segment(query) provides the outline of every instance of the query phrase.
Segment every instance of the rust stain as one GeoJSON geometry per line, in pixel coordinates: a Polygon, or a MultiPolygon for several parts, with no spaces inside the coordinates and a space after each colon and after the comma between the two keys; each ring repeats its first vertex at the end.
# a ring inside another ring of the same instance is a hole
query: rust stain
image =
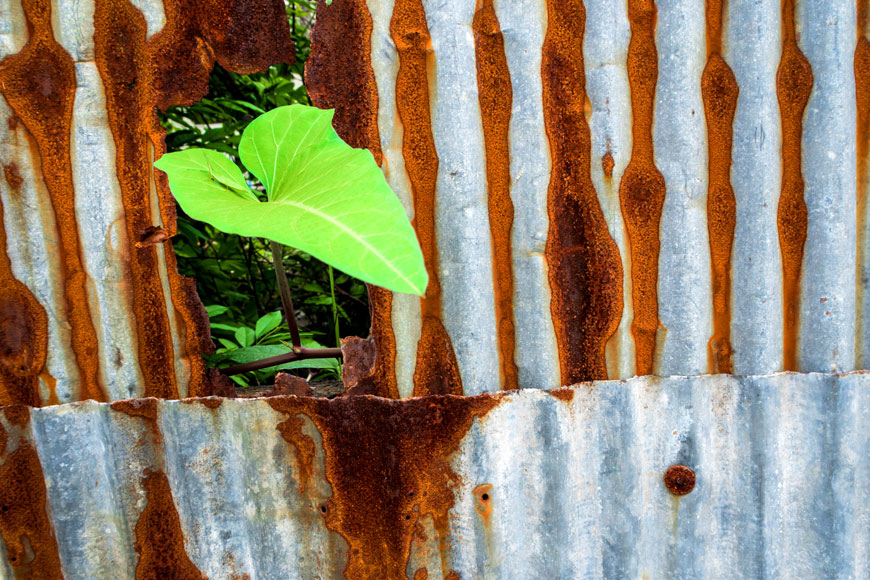
{"type": "MultiPolygon", "coordinates": [[[[63,579],[56,538],[46,509],[47,495],[42,468],[35,448],[27,439],[19,436],[17,448],[6,456],[0,464],[0,534],[15,578],[50,579],[63,579]]],[[[5,452],[6,442],[9,436],[4,427],[0,424],[0,454],[5,452]]],[[[25,424],[17,426],[24,428],[29,417],[26,407],[19,407],[25,411],[25,424]]],[[[7,419],[14,423],[9,416],[7,407],[7,419]]]]}
{"type": "Polygon", "coordinates": [[[293,446],[298,472],[299,493],[303,494],[306,488],[310,486],[315,456],[315,444],[311,437],[303,433],[304,421],[301,416],[290,415],[284,422],[278,424],[277,428],[285,440],[293,446]]]}
{"type": "Polygon", "coordinates": [[[455,571],[451,569],[445,577],[445,580],[461,580],[461,578],[459,574],[455,571]]]}
{"type": "Polygon", "coordinates": [[[610,150],[608,150],[602,158],[602,168],[604,175],[606,179],[612,179],[613,174],[613,170],[615,166],[615,162],[610,150]]]}
{"type": "Polygon", "coordinates": [[[783,0],[782,9],[783,33],[783,50],[777,74],[776,86],[781,115],[782,131],[782,186],[777,215],[777,221],[783,272],[783,312],[784,318],[783,371],[798,371],[797,350],[799,331],[800,283],[803,257],[808,225],[808,212],[804,197],[804,183],[801,166],[803,114],[813,86],[813,76],[809,62],[797,45],[794,0],[783,0]]]}
{"type": "Polygon", "coordinates": [[[730,173],[732,161],[733,122],[739,93],[739,88],[732,70],[721,56],[722,46],[722,18],[727,0],[707,0],[706,11],[707,23],[707,63],[702,74],[701,88],[708,134],[708,198],[707,213],[711,262],[713,314],[713,333],[708,343],[708,373],[732,373],[732,349],[730,341],[731,259],[736,221],[736,200],[730,180],[730,173]]]}
{"type": "Polygon", "coordinates": [[[480,418],[498,404],[498,396],[483,395],[475,397],[437,396],[399,401],[368,396],[328,399],[274,397],[267,400],[273,408],[291,418],[303,413],[311,418],[321,434],[325,453],[326,478],[331,485],[333,494],[327,503],[325,517],[327,528],[343,536],[349,545],[349,562],[344,572],[347,579],[388,578],[405,578],[412,538],[420,518],[432,516],[443,553],[447,546],[448,513],[455,504],[454,491],[461,481],[448,462],[475,419],[480,418]]]}
{"type": "Polygon", "coordinates": [[[548,198],[550,226],[546,248],[552,294],[551,311],[559,348],[562,385],[607,378],[605,351],[607,341],[617,329],[623,309],[623,270],[618,249],[610,234],[591,179],[591,138],[584,110],[586,101],[583,41],[585,30],[585,8],[581,0],[548,0],[548,28],[544,42],[542,63],[544,119],[553,159],[548,198]]]}
{"type": "Polygon", "coordinates": [[[694,489],[696,481],[696,474],[692,469],[684,465],[673,465],[667,469],[664,475],[664,483],[670,493],[677,496],[685,495],[689,493],[694,489]]]}
{"type": "Polygon", "coordinates": [[[655,44],[656,6],[653,0],[629,0],[628,9],[631,34],[627,62],[632,108],[632,131],[633,137],[631,157],[620,183],[620,203],[630,245],[633,316],[631,331],[635,344],[636,375],[653,374],[656,348],[656,337],[660,324],[658,316],[657,290],[658,268],[660,246],[659,229],[666,190],[663,176],[655,165],[652,129],[654,116],[655,94],[658,74],[657,51],[655,44]]]}
{"type": "Polygon", "coordinates": [[[97,0],[95,4],[95,32],[94,36],[96,63],[105,89],[108,118],[116,148],[116,168],[124,210],[127,236],[131,243],[129,262],[133,309],[137,325],[139,364],[144,380],[145,397],[177,398],[179,394],[174,367],[174,354],[165,299],[158,271],[157,247],[137,247],[135,243],[154,224],[150,209],[150,159],[147,135],[142,129],[143,115],[151,113],[147,91],[143,91],[140,85],[148,76],[144,70],[146,25],[143,15],[127,0],[97,0]]]}
{"type": "Polygon", "coordinates": [[[489,528],[493,507],[492,497],[491,493],[494,485],[486,483],[476,486],[472,492],[475,497],[475,510],[481,517],[486,527],[489,528]]]}
{"type": "Polygon", "coordinates": [[[220,407],[224,399],[217,397],[211,397],[207,398],[200,398],[194,399],[203,406],[211,410],[214,410],[220,407]]]}
{"type": "Polygon", "coordinates": [[[414,572],[413,580],[428,580],[428,570],[425,568],[419,568],[414,572]]]}
{"type": "Polygon", "coordinates": [[[87,275],[84,269],[78,237],[78,226],[75,213],[72,168],[70,158],[70,139],[76,82],[74,62],[53,36],[51,21],[51,4],[45,0],[23,0],[22,5],[29,25],[30,37],[22,51],[0,62],[0,85],[11,108],[35,139],[44,168],[43,177],[55,214],[58,230],[58,250],[63,271],[65,308],[69,320],[72,346],[81,376],[80,399],[105,400],[99,369],[99,357],[96,332],[92,322],[87,296],[87,275]]]}
{"type": "Polygon", "coordinates": [[[566,403],[572,402],[575,394],[575,389],[568,387],[564,387],[550,391],[549,392],[550,395],[566,403]]]}
{"type": "Polygon", "coordinates": [[[488,191],[488,204],[493,256],[495,304],[502,390],[518,389],[518,372],[515,360],[515,329],[513,319],[513,298],[514,288],[512,268],[511,237],[514,210],[510,192],[511,185],[509,135],[512,104],[512,88],[501,29],[491,0],[483,0],[473,18],[472,29],[474,33],[479,100],[486,154],[486,171],[488,191]]]}
{"type": "MultiPolygon", "coordinates": [[[[863,277],[863,266],[867,259],[867,245],[870,241],[864,233],[867,227],[867,214],[870,179],[867,168],[870,161],[870,41],[868,27],[870,16],[870,2],[866,0],[858,0],[857,13],[858,39],[854,57],[854,68],[856,89],[857,119],[856,141],[857,155],[857,250],[856,258],[858,266],[856,283],[858,289],[856,305],[856,315],[859,333],[867,327],[867,313],[864,307],[864,302],[861,298],[865,293],[863,277]]],[[[856,343],[856,360],[860,368],[866,367],[868,363],[863,352],[862,343],[859,339],[856,343]]]]}
{"type": "Polygon", "coordinates": [[[436,182],[439,162],[432,133],[430,113],[429,88],[435,65],[431,41],[421,0],[398,0],[395,4],[390,26],[391,36],[397,47],[399,58],[399,68],[396,84],[397,111],[404,127],[403,152],[406,169],[413,193],[415,216],[414,223],[429,276],[425,298],[421,299],[422,326],[414,375],[414,396],[433,394],[462,394],[461,380],[452,344],[441,321],[441,290],[438,272],[438,253],[436,240],[435,213],[436,182]]]}
{"type": "MultiPolygon", "coordinates": [[[[369,148],[379,165],[383,160],[377,123],[378,95],[370,54],[372,26],[371,16],[364,0],[336,0],[329,5],[320,1],[316,12],[317,25],[312,34],[312,50],[305,69],[306,85],[313,103],[318,107],[336,109],[333,124],[338,134],[352,146],[369,148]]],[[[372,376],[377,395],[394,398],[399,397],[395,373],[396,344],[391,321],[392,297],[390,292],[380,287],[368,285],[371,323],[371,332],[377,348],[376,371],[372,376]]]]}

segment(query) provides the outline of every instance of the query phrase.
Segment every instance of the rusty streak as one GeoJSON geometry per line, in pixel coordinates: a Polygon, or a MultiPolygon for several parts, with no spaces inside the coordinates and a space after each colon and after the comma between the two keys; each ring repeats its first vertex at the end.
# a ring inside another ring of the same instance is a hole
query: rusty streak
{"type": "Polygon", "coordinates": [[[442,552],[446,551],[449,512],[455,504],[454,491],[461,481],[448,462],[475,419],[483,416],[498,404],[498,398],[488,395],[474,397],[438,396],[399,401],[373,397],[344,397],[331,400],[289,397],[273,397],[267,400],[273,408],[289,417],[295,417],[301,413],[310,417],[322,436],[325,458],[326,477],[332,488],[333,496],[327,501],[325,515],[327,527],[343,536],[349,545],[349,562],[344,572],[347,579],[390,578],[405,578],[412,538],[419,520],[432,516],[442,552]]]}
{"type": "Polygon", "coordinates": [[[488,206],[493,252],[495,303],[502,389],[519,389],[517,367],[515,361],[515,329],[513,319],[513,297],[514,289],[511,250],[511,229],[513,222],[513,205],[510,193],[511,186],[509,136],[512,101],[512,88],[501,29],[491,0],[483,0],[473,19],[472,28],[474,33],[479,99],[486,153],[486,168],[488,191],[488,206]]]}
{"type": "MultiPolygon", "coordinates": [[[[321,2],[316,9],[317,26],[313,32],[311,53],[305,69],[307,87],[313,103],[320,108],[334,108],[336,112],[333,123],[338,134],[352,146],[369,148],[378,163],[383,160],[377,123],[378,95],[370,54],[372,21],[364,0],[335,0],[331,5],[321,2]]],[[[373,374],[375,394],[393,398],[399,397],[395,373],[396,346],[391,317],[392,293],[382,288],[368,284],[371,329],[377,348],[377,371],[373,374]]]]}
{"type": "Polygon", "coordinates": [[[631,33],[627,63],[633,115],[632,128],[633,140],[631,157],[620,184],[620,203],[630,242],[632,294],[634,316],[631,329],[636,351],[636,375],[653,374],[656,337],[659,326],[657,295],[658,266],[660,245],[659,228],[666,191],[663,176],[655,165],[652,130],[658,69],[655,41],[656,7],[653,0],[630,0],[628,9],[631,33]]]}
{"type": "Polygon", "coordinates": [[[736,201],[730,179],[732,159],[733,122],[739,91],[734,74],[722,56],[722,19],[726,0],[707,0],[706,10],[707,24],[707,63],[702,75],[701,88],[708,134],[708,192],[707,213],[711,259],[713,314],[713,333],[708,343],[708,373],[732,373],[732,350],[730,340],[731,258],[736,222],[736,201]]]}
{"type": "Polygon", "coordinates": [[[607,378],[605,351],[607,341],[618,327],[623,307],[622,283],[623,271],[618,249],[609,232],[591,180],[591,138],[584,112],[586,102],[585,75],[582,50],[585,27],[585,8],[581,0],[548,0],[548,30],[544,41],[542,63],[544,119],[552,154],[552,169],[548,199],[550,226],[546,249],[552,295],[551,311],[559,347],[562,385],[607,378]]]}
{"type": "MultiPolygon", "coordinates": [[[[856,270],[857,280],[856,320],[859,337],[864,336],[868,323],[863,298],[867,291],[866,283],[863,279],[864,273],[864,265],[867,260],[867,245],[870,240],[866,237],[868,197],[870,193],[870,175],[868,175],[868,163],[870,163],[870,41],[868,27],[870,16],[870,0],[858,0],[857,11],[858,39],[854,57],[854,68],[856,89],[857,119],[856,141],[857,153],[857,245],[856,262],[858,266],[856,270]]],[[[866,346],[860,338],[856,342],[856,364],[858,368],[866,368],[869,362],[863,351],[866,346]]]]}
{"type": "Polygon", "coordinates": [[[73,180],[70,156],[70,139],[76,83],[74,63],[69,55],[55,40],[52,32],[50,3],[45,0],[23,0],[22,4],[31,32],[29,40],[22,51],[0,62],[0,82],[8,103],[36,141],[42,161],[43,175],[57,222],[66,314],[70,325],[72,348],[81,374],[80,399],[106,400],[102,387],[97,339],[88,304],[87,279],[78,238],[78,226],[75,213],[73,180]]]}
{"type": "Polygon", "coordinates": [[[399,117],[404,126],[403,153],[414,200],[415,227],[420,243],[429,277],[425,298],[421,299],[422,330],[418,346],[414,382],[414,396],[433,394],[462,394],[461,380],[452,345],[441,320],[441,290],[438,272],[438,254],[435,223],[435,202],[438,159],[431,128],[429,90],[430,75],[434,76],[435,61],[429,33],[421,0],[396,0],[390,26],[391,36],[397,47],[399,58],[399,69],[396,84],[396,98],[399,117]]]}
{"type": "Polygon", "coordinates": [[[794,0],[783,0],[782,10],[783,32],[783,51],[777,74],[777,95],[780,107],[782,128],[782,187],[777,216],[777,221],[783,272],[783,312],[784,316],[783,355],[783,371],[798,371],[797,349],[799,330],[800,285],[802,262],[808,226],[808,212],[804,197],[804,183],[801,166],[803,114],[812,90],[813,76],[809,62],[798,47],[794,17],[794,0]]]}

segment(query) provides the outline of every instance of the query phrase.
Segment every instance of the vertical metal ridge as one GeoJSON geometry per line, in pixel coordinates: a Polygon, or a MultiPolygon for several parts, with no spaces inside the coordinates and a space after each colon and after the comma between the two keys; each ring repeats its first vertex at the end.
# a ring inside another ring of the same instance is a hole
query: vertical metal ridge
{"type": "Polygon", "coordinates": [[[780,199],[782,171],[781,160],[782,140],[780,110],[776,99],[777,75],[782,49],[781,0],[765,0],[760,3],[747,0],[729,0],[727,4],[728,15],[723,42],[723,56],[733,69],[739,90],[733,125],[732,161],[731,180],[736,202],[736,220],[732,261],[732,325],[733,372],[740,374],[771,373],[782,369],[783,351],[783,272],[778,232],[777,207],[780,199]],[[741,26],[743,21],[759,22],[757,27],[741,26]]]}
{"type": "Polygon", "coordinates": [[[870,196],[870,0],[857,0],[857,42],[854,57],[854,70],[856,94],[856,204],[857,212],[856,255],[856,304],[855,313],[856,325],[855,368],[867,368],[870,364],[870,292],[870,251],[867,246],[870,242],[870,205],[867,200],[870,196]]]}
{"type": "Polygon", "coordinates": [[[550,173],[552,165],[545,126],[543,106],[542,48],[547,27],[547,8],[545,0],[494,0],[494,7],[504,40],[505,55],[511,80],[513,101],[509,132],[511,195],[514,212],[511,234],[514,288],[513,304],[516,346],[515,360],[518,372],[518,384],[522,389],[531,386],[558,387],[561,381],[558,349],[551,311],[551,293],[548,277],[548,266],[545,254],[547,235],[550,228],[547,201],[550,173]]]}
{"type": "Polygon", "coordinates": [[[488,195],[487,202],[493,256],[494,302],[500,366],[501,388],[507,390],[518,389],[518,374],[515,359],[516,344],[513,305],[514,288],[512,263],[511,232],[514,216],[514,210],[510,194],[511,183],[509,134],[513,95],[509,70],[505,53],[504,39],[492,0],[484,0],[477,8],[472,22],[475,44],[478,92],[484,141],[488,195]]]}
{"type": "Polygon", "coordinates": [[[402,151],[408,178],[410,182],[414,207],[414,222],[429,277],[429,283],[424,297],[420,299],[422,321],[413,374],[413,395],[440,393],[462,394],[462,380],[451,341],[442,323],[441,290],[439,251],[435,226],[437,177],[439,166],[432,127],[430,97],[430,77],[434,75],[435,64],[432,43],[421,0],[397,0],[391,17],[390,32],[398,51],[399,65],[396,80],[396,108],[403,127],[402,151]]]}
{"type": "Polygon", "coordinates": [[[442,296],[441,302],[442,322],[454,351],[462,384],[462,391],[469,396],[484,392],[499,380],[499,364],[491,241],[487,194],[485,153],[479,104],[472,23],[476,5],[462,0],[424,0],[423,5],[431,43],[430,63],[428,67],[430,118],[433,142],[438,160],[434,199],[434,229],[438,252],[437,268],[442,296]]]}
{"type": "Polygon", "coordinates": [[[628,14],[631,32],[627,61],[632,113],[632,150],[630,160],[621,179],[619,193],[622,215],[628,231],[631,252],[633,317],[631,330],[635,343],[635,375],[653,374],[655,367],[658,338],[660,328],[657,285],[659,276],[660,225],[666,192],[664,178],[655,163],[654,154],[653,124],[656,87],[658,76],[658,56],[655,42],[656,8],[654,0],[628,0],[628,14]]]}
{"type": "Polygon", "coordinates": [[[840,372],[853,369],[856,337],[855,320],[856,291],[854,282],[856,267],[856,113],[854,63],[856,40],[856,5],[852,2],[817,3],[801,1],[797,3],[795,26],[799,32],[797,40],[806,58],[813,80],[803,118],[801,152],[807,220],[800,291],[798,352],[799,370],[806,372],[840,372]]]}
{"type": "Polygon", "coordinates": [[[52,169],[42,172],[57,221],[59,247],[64,275],[64,292],[71,331],[72,345],[81,375],[80,397],[102,400],[106,397],[101,379],[97,334],[91,319],[87,287],[88,281],[83,262],[74,205],[75,197],[69,152],[76,80],[74,64],[70,56],[53,38],[51,20],[51,6],[44,0],[22,4],[31,27],[30,39],[20,53],[6,57],[0,64],[0,79],[3,83],[6,100],[36,140],[43,166],[52,169]]]}
{"type": "Polygon", "coordinates": [[[707,222],[709,234],[712,286],[712,335],[708,343],[707,370],[712,374],[733,372],[731,338],[731,288],[732,254],[736,221],[736,203],[730,177],[732,165],[733,124],[739,91],[733,71],[722,56],[724,19],[726,15],[727,0],[709,0],[706,4],[706,27],[707,63],[701,76],[701,87],[708,136],[708,164],[707,222]]]}
{"type": "Polygon", "coordinates": [[[615,242],[622,261],[622,285],[623,303],[622,316],[617,329],[608,341],[606,347],[607,373],[610,378],[633,376],[635,367],[635,347],[630,328],[633,320],[631,253],[628,232],[620,209],[619,184],[630,158],[632,146],[632,111],[626,64],[630,35],[626,2],[612,3],[600,0],[586,0],[585,5],[587,14],[583,48],[586,73],[586,90],[590,109],[587,113],[591,137],[591,152],[590,175],[607,222],[609,233],[615,242]]]}
{"type": "Polygon", "coordinates": [[[805,187],[802,164],[803,115],[812,90],[813,74],[809,62],[799,47],[796,36],[795,0],[783,0],[781,17],[783,33],[782,55],[777,75],[777,95],[780,106],[782,138],[782,188],[777,213],[777,220],[783,271],[783,355],[782,370],[799,370],[800,299],[801,277],[807,232],[808,209],[805,200],[805,187]]]}
{"type": "Polygon", "coordinates": [[[585,9],[582,2],[550,0],[548,4],[548,27],[543,47],[542,74],[544,78],[544,115],[553,163],[548,201],[550,224],[546,248],[552,297],[551,310],[559,348],[562,384],[572,384],[586,380],[607,379],[605,344],[618,327],[622,312],[622,263],[615,243],[611,237],[590,176],[591,139],[584,111],[587,103],[583,57],[583,36],[585,29],[585,9]]]}
{"type": "Polygon", "coordinates": [[[702,374],[708,371],[707,344],[712,334],[712,290],[710,248],[707,217],[708,169],[707,151],[708,147],[701,82],[706,56],[704,0],[678,1],[658,0],[655,39],[658,61],[653,126],[654,162],[664,179],[665,193],[658,230],[659,244],[657,287],[658,317],[663,330],[661,339],[656,341],[655,372],[660,375],[702,374]]]}

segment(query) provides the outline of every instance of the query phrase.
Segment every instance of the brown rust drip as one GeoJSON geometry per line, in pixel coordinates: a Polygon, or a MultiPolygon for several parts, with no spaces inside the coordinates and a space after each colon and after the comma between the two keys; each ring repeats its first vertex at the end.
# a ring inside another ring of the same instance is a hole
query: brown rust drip
{"type": "MultiPolygon", "coordinates": [[[[14,277],[10,260],[8,256],[2,201],[0,201],[0,405],[19,404],[40,407],[39,378],[44,372],[47,351],[48,333],[48,321],[46,311],[26,286],[14,277]]],[[[5,178],[14,195],[22,182],[14,166],[6,165],[4,169],[5,178]]],[[[49,397],[57,398],[53,389],[49,397]]]]}
{"type": "Polygon", "coordinates": [[[783,356],[783,371],[799,371],[797,352],[799,329],[800,287],[802,263],[808,226],[808,212],[804,197],[804,182],[801,168],[803,115],[813,87],[813,76],[809,62],[798,47],[794,17],[794,0],[784,0],[782,8],[783,30],[783,50],[776,81],[782,128],[782,186],[777,215],[777,221],[783,272],[783,313],[784,317],[783,356]]]}
{"type": "Polygon", "coordinates": [[[721,56],[722,46],[722,18],[726,0],[707,0],[707,63],[702,75],[701,88],[708,134],[708,198],[707,213],[711,262],[713,313],[713,333],[708,343],[708,373],[732,373],[732,350],[730,340],[731,258],[736,222],[736,200],[730,180],[732,159],[733,123],[739,91],[734,73],[721,56]]]}
{"type": "MultiPolygon", "coordinates": [[[[0,534],[15,578],[32,578],[63,579],[57,543],[47,509],[47,492],[40,461],[35,447],[23,437],[19,437],[17,448],[0,461],[0,534]]],[[[0,424],[0,438],[4,443],[10,438],[4,427],[0,424]]],[[[23,430],[26,426],[13,422],[9,416],[9,410],[16,407],[9,407],[5,411],[9,420],[23,430]]],[[[27,407],[17,407],[22,408],[28,421],[27,407]]],[[[0,449],[0,455],[5,451],[5,443],[0,449]]]]}
{"type": "Polygon", "coordinates": [[[151,114],[148,95],[140,86],[147,77],[143,64],[147,62],[145,50],[146,23],[141,13],[126,0],[97,0],[95,6],[95,49],[96,63],[105,89],[108,117],[116,148],[116,167],[125,216],[127,236],[130,241],[129,262],[133,309],[137,326],[139,363],[144,380],[145,397],[177,398],[179,394],[175,373],[173,348],[165,298],[159,275],[158,248],[153,246],[137,247],[134,242],[155,223],[155,217],[151,215],[149,169],[151,162],[147,135],[142,129],[144,115],[151,114]]]}
{"type": "Polygon", "coordinates": [[[488,205],[493,255],[495,301],[502,390],[518,389],[518,372],[515,360],[515,329],[513,319],[513,296],[514,290],[512,266],[511,235],[514,213],[510,190],[511,185],[509,135],[512,104],[512,88],[501,29],[491,0],[483,0],[473,19],[472,28],[474,33],[479,99],[486,153],[486,170],[488,190],[488,205]]]}
{"type": "Polygon", "coordinates": [[[429,276],[429,284],[421,304],[422,325],[414,376],[414,396],[433,394],[462,394],[461,380],[452,345],[441,321],[441,290],[438,272],[438,255],[435,220],[435,202],[438,159],[431,127],[429,92],[430,75],[434,73],[434,54],[421,0],[397,0],[389,28],[399,54],[399,68],[396,84],[397,111],[404,128],[403,153],[406,169],[413,193],[415,216],[415,226],[429,276]]]}
{"type": "MultiPolygon", "coordinates": [[[[311,54],[305,68],[306,84],[313,103],[318,107],[336,109],[333,124],[338,134],[352,146],[369,148],[379,165],[383,159],[377,122],[378,106],[377,87],[371,63],[371,46],[372,20],[364,0],[336,0],[331,4],[319,3],[317,10],[317,26],[313,33],[311,54]]],[[[392,294],[384,288],[368,285],[372,332],[377,348],[377,371],[372,375],[378,395],[394,398],[399,397],[395,373],[396,344],[392,326],[392,294]]]]}
{"type": "Polygon", "coordinates": [[[276,426],[283,439],[293,446],[298,472],[299,483],[298,488],[300,494],[304,494],[306,489],[310,486],[314,466],[315,452],[315,444],[311,437],[303,433],[304,420],[299,415],[289,415],[286,420],[276,426]]]}
{"type": "MultiPolygon", "coordinates": [[[[870,18],[870,0],[858,0],[857,13],[858,39],[854,57],[854,69],[856,89],[857,126],[856,131],[857,166],[857,255],[857,289],[856,314],[859,334],[864,331],[868,323],[863,297],[867,291],[863,277],[863,270],[867,257],[867,245],[870,241],[865,234],[867,226],[867,214],[870,179],[867,168],[870,161],[870,38],[868,38],[868,18],[870,18]]],[[[863,342],[859,339],[856,343],[856,364],[861,368],[865,368],[870,363],[863,352],[863,342]]]]}
{"type": "Polygon", "coordinates": [[[32,34],[22,51],[0,62],[0,85],[11,108],[36,141],[44,170],[43,177],[53,207],[58,229],[58,247],[64,283],[65,312],[69,320],[72,346],[81,376],[80,399],[105,400],[101,379],[97,338],[88,303],[87,278],[78,237],[72,167],[70,159],[70,139],[76,82],[74,62],[53,36],[51,21],[51,4],[45,0],[23,0],[22,5],[32,34]]]}
{"type": "Polygon", "coordinates": [[[562,385],[607,378],[605,351],[607,341],[617,329],[623,309],[623,270],[618,248],[611,237],[591,179],[591,138],[584,110],[586,103],[583,39],[585,28],[585,8],[581,0],[548,0],[548,28],[544,42],[542,63],[544,120],[552,154],[552,169],[548,198],[550,226],[546,248],[552,298],[551,312],[559,348],[562,385]]]}
{"type": "Polygon", "coordinates": [[[328,400],[274,397],[267,400],[274,409],[292,418],[302,412],[312,419],[322,436],[325,458],[326,477],[332,488],[332,496],[327,502],[325,515],[327,527],[343,536],[349,545],[349,561],[344,575],[349,579],[388,578],[405,579],[412,537],[419,521],[431,516],[444,544],[449,512],[455,504],[454,491],[461,481],[448,462],[475,419],[483,416],[498,404],[498,398],[486,394],[475,397],[436,396],[398,401],[366,396],[328,400]]]}
{"type": "Polygon", "coordinates": [[[660,324],[658,316],[657,287],[660,243],[659,230],[666,190],[663,176],[655,165],[652,130],[658,69],[655,41],[656,11],[654,0],[629,0],[628,10],[631,33],[627,63],[633,115],[632,127],[633,141],[631,156],[620,183],[620,204],[630,244],[632,295],[634,315],[631,330],[635,343],[636,375],[653,374],[656,348],[656,337],[660,324]]]}

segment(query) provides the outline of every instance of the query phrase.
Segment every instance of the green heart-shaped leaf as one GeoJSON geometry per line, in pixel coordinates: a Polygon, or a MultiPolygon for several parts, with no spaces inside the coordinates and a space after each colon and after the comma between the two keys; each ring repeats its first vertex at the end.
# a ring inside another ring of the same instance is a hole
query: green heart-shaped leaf
{"type": "Polygon", "coordinates": [[[397,197],[390,189],[370,152],[350,147],[341,140],[330,124],[334,112],[300,105],[291,105],[270,111],[251,122],[242,136],[239,153],[243,164],[265,185],[268,202],[259,202],[236,165],[217,151],[190,149],[164,155],[154,165],[168,174],[172,192],[184,210],[195,219],[205,221],[226,232],[267,238],[299,249],[359,279],[396,291],[423,295],[428,279],[416,236],[397,197]]]}

